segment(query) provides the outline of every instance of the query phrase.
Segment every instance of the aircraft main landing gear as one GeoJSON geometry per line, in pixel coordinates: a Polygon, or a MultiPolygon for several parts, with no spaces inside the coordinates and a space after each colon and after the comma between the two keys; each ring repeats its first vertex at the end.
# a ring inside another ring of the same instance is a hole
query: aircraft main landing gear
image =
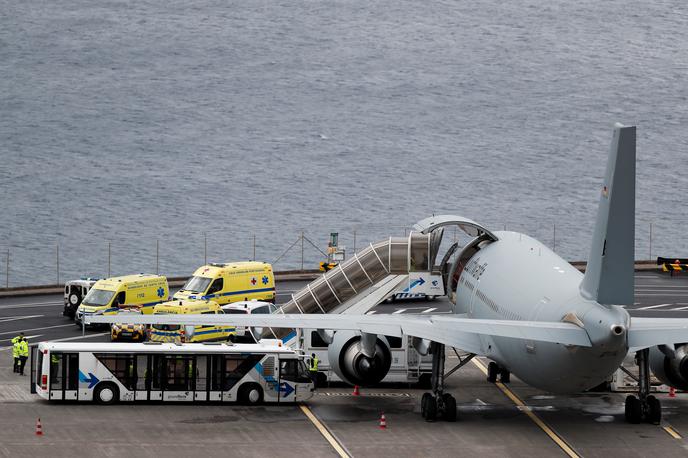
{"type": "Polygon", "coordinates": [[[635,361],[639,368],[638,386],[639,390],[638,397],[631,395],[627,396],[625,403],[625,417],[628,422],[636,424],[643,421],[654,424],[659,424],[661,420],[661,406],[659,400],[654,396],[649,394],[650,388],[649,355],[649,349],[643,349],[636,353],[635,361]]]}
{"type": "Polygon", "coordinates": [[[456,421],[457,415],[457,411],[456,400],[451,394],[443,392],[444,380],[445,345],[432,342],[430,350],[432,357],[432,393],[427,392],[423,394],[421,401],[421,414],[425,420],[431,422],[440,419],[451,422],[456,421]]]}

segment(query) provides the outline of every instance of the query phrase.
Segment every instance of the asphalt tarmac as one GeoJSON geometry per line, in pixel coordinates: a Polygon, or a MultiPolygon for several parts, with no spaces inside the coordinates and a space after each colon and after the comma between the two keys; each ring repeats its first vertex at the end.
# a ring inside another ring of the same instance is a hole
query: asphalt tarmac
{"type": "MultiPolygon", "coordinates": [[[[29,393],[28,378],[12,374],[9,340],[21,330],[34,342],[45,340],[108,341],[108,335],[98,330],[83,332],[62,314],[62,297],[56,295],[0,299],[0,363],[0,456],[164,456],[168,457],[209,456],[378,456],[392,455],[400,457],[469,455],[529,457],[568,456],[603,457],[688,456],[688,394],[680,393],[674,398],[659,392],[664,416],[662,425],[628,425],[623,418],[624,393],[587,393],[565,396],[555,396],[527,386],[513,377],[509,386],[486,383],[483,360],[469,363],[446,379],[446,389],[457,398],[459,421],[427,423],[420,416],[420,398],[425,390],[398,385],[362,390],[360,396],[353,396],[349,387],[322,388],[305,406],[264,406],[252,408],[227,405],[147,404],[105,406],[83,403],[48,403],[29,393]],[[35,421],[41,417],[44,436],[35,436],[35,421]],[[380,413],[385,412],[387,429],[378,428],[380,413]]],[[[688,275],[672,277],[661,272],[636,273],[636,303],[628,309],[633,316],[688,317],[688,275]]],[[[449,313],[446,300],[385,302],[374,309],[374,313],[449,313]]],[[[303,286],[304,282],[278,283],[278,303],[287,301],[291,293],[303,286]]],[[[459,360],[448,350],[447,369],[459,360]]]]}

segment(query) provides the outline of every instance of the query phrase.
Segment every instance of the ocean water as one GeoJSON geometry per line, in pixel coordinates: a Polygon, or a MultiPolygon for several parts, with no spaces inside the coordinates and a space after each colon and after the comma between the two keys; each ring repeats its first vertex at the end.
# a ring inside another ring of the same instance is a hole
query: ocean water
{"type": "Polygon", "coordinates": [[[458,213],[494,228],[519,230],[539,238],[570,260],[586,259],[614,122],[638,125],[636,258],[688,255],[686,196],[688,189],[688,5],[679,1],[435,1],[200,0],[196,1],[0,0],[0,286],[5,286],[8,250],[10,286],[60,281],[85,274],[102,275],[156,270],[172,275],[186,275],[203,262],[245,259],[254,257],[275,263],[276,269],[297,268],[317,265],[332,230],[350,250],[376,240],[403,232],[416,221],[434,213],[458,213]]]}

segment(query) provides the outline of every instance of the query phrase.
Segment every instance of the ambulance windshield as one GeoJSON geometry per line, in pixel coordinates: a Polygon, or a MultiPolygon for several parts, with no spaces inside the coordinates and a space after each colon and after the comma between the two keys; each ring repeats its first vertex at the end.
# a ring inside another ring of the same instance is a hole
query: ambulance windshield
{"type": "Polygon", "coordinates": [[[197,276],[192,276],[186,283],[181,290],[192,292],[201,293],[205,292],[209,285],[212,279],[210,278],[201,277],[197,276]]]}
{"type": "Polygon", "coordinates": [[[83,305],[100,306],[104,306],[109,304],[115,292],[111,291],[96,289],[91,289],[83,300],[83,305]]]}

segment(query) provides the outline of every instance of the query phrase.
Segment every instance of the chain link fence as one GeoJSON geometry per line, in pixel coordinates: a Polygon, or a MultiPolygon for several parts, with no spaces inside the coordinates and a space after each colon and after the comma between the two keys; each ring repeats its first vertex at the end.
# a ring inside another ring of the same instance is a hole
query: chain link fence
{"type": "MultiPolygon", "coordinates": [[[[405,236],[410,232],[411,226],[367,225],[342,228],[293,229],[275,234],[272,228],[240,232],[233,230],[204,232],[189,234],[169,234],[160,237],[120,238],[116,237],[87,241],[65,237],[48,237],[44,244],[36,246],[20,246],[0,243],[0,288],[61,284],[66,281],[84,276],[104,277],[134,273],[159,273],[172,277],[189,275],[198,267],[208,262],[228,262],[246,260],[258,260],[272,263],[276,271],[317,269],[320,262],[325,261],[330,232],[339,232],[339,247],[345,247],[347,258],[369,244],[393,236],[405,236]]],[[[493,222],[484,224],[493,231],[505,230],[522,232],[541,241],[569,261],[587,260],[593,224],[577,227],[532,221],[528,223],[493,222]]],[[[635,259],[640,260],[654,259],[658,256],[671,257],[688,257],[688,240],[683,234],[684,224],[648,221],[636,223],[636,244],[635,259]]],[[[455,241],[463,244],[467,237],[459,230],[448,228],[443,239],[446,245],[455,241]]]]}

